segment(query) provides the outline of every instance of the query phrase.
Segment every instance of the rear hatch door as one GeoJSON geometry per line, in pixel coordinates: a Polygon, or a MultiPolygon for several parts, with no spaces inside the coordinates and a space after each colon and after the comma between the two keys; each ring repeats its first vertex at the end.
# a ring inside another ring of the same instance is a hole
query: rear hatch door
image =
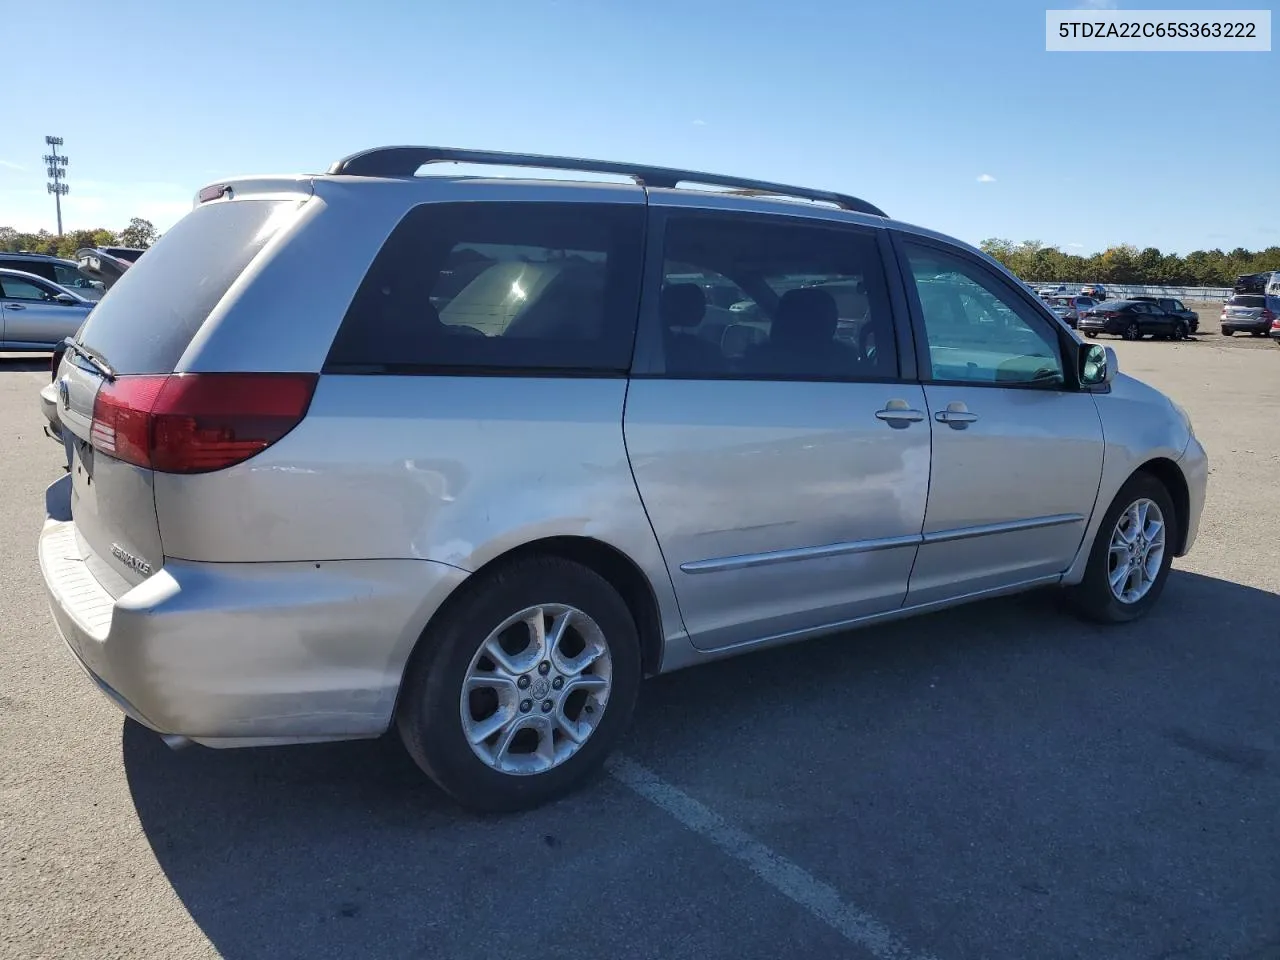
{"type": "Polygon", "coordinates": [[[144,404],[177,369],[192,339],[238,277],[290,218],[278,216],[303,200],[277,199],[239,199],[202,204],[181,220],[119,278],[92,313],[60,364],[57,377],[59,416],[69,436],[73,518],[81,557],[111,594],[118,596],[163,567],[164,558],[147,449],[150,438],[133,407],[120,409],[118,397],[129,396],[134,404],[144,404]]]}

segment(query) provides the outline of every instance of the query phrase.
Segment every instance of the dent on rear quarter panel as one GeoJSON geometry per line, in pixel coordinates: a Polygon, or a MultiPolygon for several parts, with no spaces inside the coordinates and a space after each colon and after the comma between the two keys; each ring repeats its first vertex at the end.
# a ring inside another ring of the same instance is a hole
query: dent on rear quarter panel
{"type": "Polygon", "coordinates": [[[1165,395],[1141,381],[1122,374],[1113,381],[1110,392],[1093,395],[1102,424],[1105,444],[1102,476],[1097,501],[1084,539],[1075,560],[1063,578],[1064,583],[1073,584],[1082,581],[1090,550],[1103,517],[1123,485],[1144,463],[1160,458],[1177,462],[1187,447],[1190,435],[1180,416],[1174,411],[1165,395]]]}
{"type": "Polygon", "coordinates": [[[464,377],[323,376],[306,420],[280,442],[244,464],[211,475],[156,477],[156,496],[166,554],[184,559],[216,562],[402,558],[439,561],[472,571],[511,548],[548,536],[588,536],[620,549],[644,571],[657,597],[667,637],[682,632],[669,577],[631,475],[620,426],[627,384],[625,379],[464,377]]]}

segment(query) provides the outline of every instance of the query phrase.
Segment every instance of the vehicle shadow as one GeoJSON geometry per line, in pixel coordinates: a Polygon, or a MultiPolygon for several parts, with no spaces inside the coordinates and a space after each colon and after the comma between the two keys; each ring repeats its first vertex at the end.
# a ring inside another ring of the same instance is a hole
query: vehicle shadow
{"type": "MultiPolygon", "coordinates": [[[[531,943],[485,922],[530,900],[543,923],[640,932],[663,924],[635,923],[636,903],[624,892],[674,854],[652,841],[647,806],[604,775],[575,796],[532,813],[503,817],[476,816],[460,810],[421,775],[391,734],[377,741],[235,751],[170,750],[151,732],[125,721],[122,738],[123,762],[140,823],[160,866],[190,914],[223,957],[235,960],[260,957],[527,956],[531,943]],[[568,869],[590,881],[576,906],[549,897],[568,869]],[[538,856],[563,853],[558,838],[577,838],[582,850],[567,864],[538,856]]],[[[661,677],[645,685],[635,723],[621,751],[655,768],[681,763],[707,777],[741,762],[737,750],[757,750],[779,767],[802,764],[850,767],[886,719],[906,711],[922,689],[951,686],[963,703],[1015,704],[1028,694],[1018,669],[1064,686],[1062,722],[1075,738],[1085,720],[1069,713],[1104,676],[1122,702],[1201,697],[1205,657],[1224,655],[1230,643],[1272,659],[1280,596],[1224,580],[1174,571],[1158,609],[1135,625],[1109,628],[1083,624],[1060,611],[1056,592],[1027,595],[754,654],[661,677]],[[805,754],[821,738],[823,753],[805,754]]],[[[1209,763],[1264,762],[1184,733],[1167,735],[1209,763]]],[[[907,765],[943,748],[927,741],[931,729],[920,725],[889,741],[907,765]]],[[[820,771],[801,797],[776,797],[778,804],[843,805],[845,796],[820,771]]],[[[671,930],[632,955],[688,950],[671,930]]],[[[1114,719],[1099,718],[1093,736],[1115,737],[1114,719]]],[[[1214,709],[1232,711],[1232,690],[1218,689],[1214,709]]],[[[999,739],[981,747],[990,753],[1009,746],[999,739]]],[[[737,955],[750,955],[752,944],[742,941],[737,955]]]]}

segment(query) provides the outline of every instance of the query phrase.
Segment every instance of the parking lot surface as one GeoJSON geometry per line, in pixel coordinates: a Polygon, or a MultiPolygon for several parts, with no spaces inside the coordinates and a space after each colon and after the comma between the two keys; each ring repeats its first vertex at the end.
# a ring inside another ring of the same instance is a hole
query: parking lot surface
{"type": "MultiPolygon", "coordinates": [[[[455,958],[723,958],[806,956],[924,958],[1149,958],[1263,960],[1280,956],[1280,495],[1280,349],[1266,341],[1206,334],[1186,343],[1104,341],[1117,347],[1123,370],[1162,388],[1189,410],[1212,463],[1207,507],[1195,552],[1178,562],[1160,605],[1144,622],[1114,629],[1085,625],[1059,609],[1054,593],[1025,596],[748,656],[660,678],[645,685],[635,725],[611,771],[576,796],[528,815],[480,818],[457,810],[420,775],[394,740],[236,752],[170,751],[152,734],[125,720],[86,681],[54,632],[34,556],[46,484],[58,476],[61,449],[41,434],[36,393],[48,376],[46,360],[0,360],[0,836],[0,957],[455,958]]],[[[1216,331],[1216,314],[1202,310],[1202,326],[1216,331]]]]}

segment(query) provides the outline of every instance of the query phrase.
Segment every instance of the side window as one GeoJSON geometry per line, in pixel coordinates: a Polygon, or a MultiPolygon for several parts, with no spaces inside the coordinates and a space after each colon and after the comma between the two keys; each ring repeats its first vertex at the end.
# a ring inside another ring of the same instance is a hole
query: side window
{"type": "Polygon", "coordinates": [[[4,299],[28,301],[44,301],[54,296],[51,291],[33,282],[11,277],[3,277],[0,282],[3,286],[4,299]]]}
{"type": "Polygon", "coordinates": [[[660,307],[666,373],[674,377],[779,380],[885,380],[898,376],[892,316],[882,262],[874,234],[868,231],[755,217],[673,214],[667,222],[660,307]]]}
{"type": "Polygon", "coordinates": [[[1188,310],[1181,301],[1176,299],[1172,301],[1172,308],[1173,310],[1182,312],[1188,310]]]}
{"type": "Polygon", "coordinates": [[[89,280],[76,269],[59,263],[53,264],[54,280],[59,285],[69,289],[86,288],[90,286],[89,280]]]}
{"type": "Polygon", "coordinates": [[[641,204],[515,203],[424,204],[409,212],[388,238],[354,297],[330,351],[325,370],[332,372],[392,372],[425,368],[486,369],[507,372],[526,370],[625,373],[630,366],[638,304],[645,209],[641,204]]]}
{"type": "Polygon", "coordinates": [[[973,261],[930,247],[908,242],[904,246],[921,306],[934,380],[999,384],[1060,384],[1065,380],[1058,341],[1050,325],[1022,301],[991,272],[973,261]]]}

